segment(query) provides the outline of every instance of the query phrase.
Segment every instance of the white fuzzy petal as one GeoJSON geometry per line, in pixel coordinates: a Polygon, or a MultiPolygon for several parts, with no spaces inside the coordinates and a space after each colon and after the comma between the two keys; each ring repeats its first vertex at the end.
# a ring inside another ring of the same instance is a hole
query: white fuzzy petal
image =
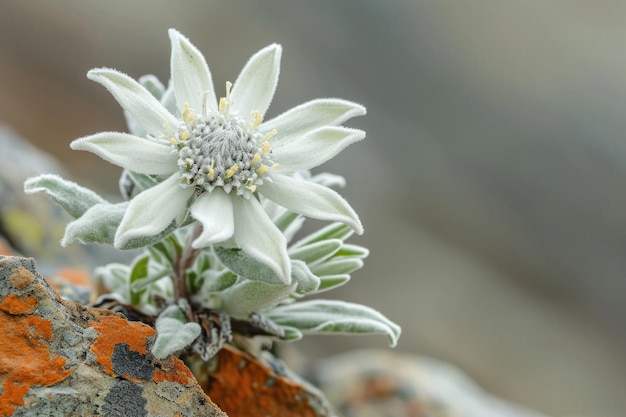
{"type": "Polygon", "coordinates": [[[183,35],[174,29],[170,29],[169,32],[172,48],[171,59],[171,70],[172,80],[175,92],[178,109],[182,112],[186,102],[197,114],[201,114],[203,107],[204,94],[207,92],[206,104],[209,109],[215,112],[217,111],[217,104],[215,92],[210,71],[204,57],[198,49],[183,35]]]}
{"type": "Polygon", "coordinates": [[[311,218],[341,222],[349,226],[358,234],[363,234],[363,228],[358,216],[346,200],[333,190],[315,183],[296,179],[278,173],[271,176],[271,180],[258,187],[258,191],[264,196],[289,209],[311,218]]]}
{"type": "Polygon", "coordinates": [[[280,68],[280,62],[282,50],[281,46],[276,43],[262,49],[252,56],[243,68],[233,86],[231,94],[232,107],[238,110],[240,116],[245,118],[249,117],[250,113],[257,110],[264,115],[272,99],[277,85],[280,68]]]}
{"type": "Polygon", "coordinates": [[[152,135],[158,137],[164,134],[164,123],[168,123],[173,126],[177,125],[177,119],[167,110],[161,104],[147,89],[124,73],[112,69],[102,68],[90,70],[87,75],[88,78],[99,83],[109,90],[114,97],[123,108],[127,111],[152,135]]]}
{"type": "Polygon", "coordinates": [[[234,198],[233,203],[235,226],[234,237],[238,246],[249,255],[268,266],[288,285],[291,281],[291,267],[286,248],[286,240],[284,236],[269,218],[258,201],[254,198],[247,199],[243,198],[234,198]]]}
{"type": "Polygon", "coordinates": [[[203,233],[191,244],[195,248],[200,248],[208,246],[214,243],[221,242],[232,237],[234,230],[234,226],[233,209],[231,199],[226,193],[219,188],[215,188],[211,193],[207,192],[203,193],[192,205],[190,209],[191,215],[203,225],[203,233]]]}
{"type": "Polygon", "coordinates": [[[177,107],[175,94],[173,84],[170,79],[168,86],[160,100],[161,104],[170,112],[175,115],[178,110],[177,107]]]}
{"type": "Polygon", "coordinates": [[[142,192],[132,199],[116,233],[114,247],[122,247],[128,240],[139,237],[156,235],[165,229],[182,211],[186,210],[187,201],[193,193],[194,187],[183,188],[179,184],[180,180],[177,172],[162,182],[142,192]]]}
{"type": "Polygon", "coordinates": [[[279,164],[277,172],[291,172],[313,168],[331,159],[348,146],[353,143],[363,139],[365,136],[365,131],[343,127],[327,126],[316,129],[303,136],[294,136],[289,142],[282,142],[277,146],[272,146],[273,152],[272,160],[279,164]]]}
{"type": "Polygon", "coordinates": [[[70,146],[72,149],[92,152],[107,161],[134,172],[157,175],[169,175],[177,170],[177,154],[172,152],[169,146],[154,141],[128,134],[116,132],[102,132],[97,134],[80,138],[73,141],[70,146]]]}
{"type": "Polygon", "coordinates": [[[283,141],[289,141],[295,137],[301,136],[323,126],[334,126],[339,125],[352,117],[361,116],[366,114],[366,109],[362,105],[345,100],[339,99],[326,98],[324,99],[316,99],[302,104],[293,108],[269,121],[264,122],[258,129],[263,133],[267,133],[275,129],[280,133],[271,139],[272,145],[277,145],[283,141]]]}

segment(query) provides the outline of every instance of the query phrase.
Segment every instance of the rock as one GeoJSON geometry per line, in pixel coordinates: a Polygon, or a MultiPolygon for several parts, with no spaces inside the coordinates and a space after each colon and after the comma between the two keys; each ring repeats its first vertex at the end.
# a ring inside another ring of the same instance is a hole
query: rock
{"type": "Polygon", "coordinates": [[[128,261],[136,255],[137,251],[127,251],[121,252],[105,245],[71,245],[64,249],[59,243],[66,225],[72,218],[44,195],[28,195],[24,193],[24,182],[27,178],[46,173],[55,173],[71,181],[71,177],[58,161],[50,155],[34,146],[8,127],[0,125],[0,191],[0,237],[4,237],[10,249],[24,256],[31,256],[37,259],[39,271],[47,276],[57,274],[60,266],[70,265],[88,270],[110,262],[128,261]]]}
{"type": "Polygon", "coordinates": [[[379,417],[392,415],[399,417],[545,417],[540,414],[497,398],[484,391],[461,371],[451,365],[434,359],[388,351],[366,350],[348,352],[316,363],[313,372],[313,377],[336,409],[345,417],[379,417]]]}
{"type": "Polygon", "coordinates": [[[89,416],[96,415],[104,417],[165,416],[226,416],[201,389],[190,370],[176,356],[157,361],[150,352],[155,336],[154,329],[142,323],[128,321],[121,315],[110,311],[86,307],[74,302],[62,299],[36,270],[34,260],[15,257],[0,257],[0,383],[0,416],[89,416]]]}
{"type": "Polygon", "coordinates": [[[226,344],[208,364],[200,362],[197,356],[186,358],[205,392],[231,417],[254,417],[261,416],[284,417],[327,417],[333,415],[330,405],[321,392],[289,371],[283,363],[267,352],[263,352],[259,357],[254,357],[226,344]]]}

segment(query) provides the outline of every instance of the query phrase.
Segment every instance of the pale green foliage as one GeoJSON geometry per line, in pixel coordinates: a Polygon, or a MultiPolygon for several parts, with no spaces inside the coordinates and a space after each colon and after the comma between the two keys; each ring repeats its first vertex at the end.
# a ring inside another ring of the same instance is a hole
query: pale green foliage
{"type": "Polygon", "coordinates": [[[283,280],[278,276],[274,270],[256,259],[240,249],[233,249],[217,247],[215,252],[222,263],[236,274],[244,276],[249,279],[275,285],[284,284],[283,280]]]}
{"type": "Polygon", "coordinates": [[[78,218],[67,225],[63,238],[61,240],[61,245],[65,247],[77,240],[83,243],[93,243],[112,244],[116,231],[123,216],[128,202],[117,204],[99,203],[92,206],[78,218]]]}
{"type": "Polygon", "coordinates": [[[64,179],[54,174],[44,174],[37,177],[27,179],[24,184],[24,191],[28,194],[43,192],[55,203],[67,211],[68,214],[74,218],[80,217],[90,208],[96,204],[103,204],[107,203],[104,199],[94,192],[73,182],[64,179]]]}
{"type": "Polygon", "coordinates": [[[378,333],[388,335],[390,346],[395,346],[400,335],[400,328],[377,311],[365,306],[341,301],[329,300],[311,300],[278,307],[268,312],[268,317],[278,324],[297,329],[303,333],[333,333],[356,334],[374,334],[378,333]]]}
{"type": "MultiPolygon", "coordinates": [[[[187,271],[188,286],[195,300],[238,318],[246,317],[255,312],[263,312],[288,300],[292,300],[342,284],[349,280],[349,275],[345,270],[345,263],[358,261],[351,268],[362,265],[361,258],[367,255],[367,250],[355,245],[348,245],[334,236],[344,238],[349,235],[339,223],[325,227],[322,234],[318,232],[289,248],[288,252],[300,253],[302,259],[291,258],[292,277],[289,285],[280,281],[271,270],[239,250],[219,247],[202,250],[197,256],[194,263],[187,271]],[[323,274],[314,274],[313,269],[320,270],[323,274]],[[332,238],[324,240],[327,235],[332,238]]],[[[143,304],[141,294],[145,295],[146,290],[154,292],[165,298],[171,296],[164,292],[163,284],[168,282],[176,261],[190,232],[190,228],[186,227],[146,249],[126,272],[128,293],[136,307],[142,308],[143,304]]],[[[120,275],[117,269],[99,271],[101,275],[120,275]]],[[[114,282],[110,276],[105,282],[114,282]]],[[[291,222],[297,222],[297,218],[293,217],[291,222]]]]}
{"type": "Polygon", "coordinates": [[[194,322],[190,322],[184,323],[175,318],[165,317],[158,317],[155,325],[157,333],[157,337],[151,350],[153,355],[158,359],[162,359],[184,348],[194,341],[201,334],[201,328],[199,324],[194,322]]]}

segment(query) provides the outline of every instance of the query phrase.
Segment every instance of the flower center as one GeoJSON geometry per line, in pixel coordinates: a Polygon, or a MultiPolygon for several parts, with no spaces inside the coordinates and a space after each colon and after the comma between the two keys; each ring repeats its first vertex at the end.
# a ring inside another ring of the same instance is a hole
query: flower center
{"type": "Polygon", "coordinates": [[[211,191],[216,187],[222,187],[227,194],[234,190],[236,194],[248,198],[262,182],[266,172],[278,166],[270,159],[271,151],[268,139],[274,135],[275,131],[265,135],[258,132],[257,128],[263,119],[259,112],[253,112],[249,120],[229,114],[230,106],[229,100],[231,83],[227,83],[227,96],[221,99],[218,113],[207,111],[205,104],[202,116],[197,116],[186,103],[182,116],[183,121],[170,140],[173,148],[179,155],[178,164],[182,187],[193,186],[199,191],[211,191]]]}

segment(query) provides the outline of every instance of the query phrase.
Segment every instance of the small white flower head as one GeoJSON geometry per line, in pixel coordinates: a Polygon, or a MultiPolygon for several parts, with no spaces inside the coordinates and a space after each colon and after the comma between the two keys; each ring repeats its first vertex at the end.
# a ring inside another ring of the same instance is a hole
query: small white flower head
{"type": "Polygon", "coordinates": [[[255,192],[258,185],[262,185],[268,171],[276,168],[280,165],[272,161],[271,156],[272,148],[268,140],[277,133],[276,129],[264,135],[257,130],[262,121],[262,116],[258,110],[253,112],[248,120],[238,116],[230,107],[230,92],[232,85],[229,81],[226,86],[226,97],[220,99],[217,113],[211,110],[206,102],[209,94],[205,94],[202,114],[197,116],[186,101],[182,113],[183,122],[176,130],[170,139],[173,149],[178,155],[178,165],[182,186],[193,186],[200,192],[205,191],[212,192],[217,186],[227,193],[233,191],[238,195],[248,198],[255,192]]]}
{"type": "Polygon", "coordinates": [[[255,258],[271,267],[284,282],[289,282],[291,273],[284,235],[276,227],[253,195],[258,194],[282,206],[311,218],[343,222],[362,234],[362,226],[356,213],[342,197],[330,188],[294,177],[294,172],[315,167],[332,158],[349,145],[364,138],[364,131],[339,126],[349,118],[365,114],[362,105],[339,99],[316,99],[298,106],[269,121],[262,120],[277,86],[282,48],[276,44],[263,48],[251,57],[233,84],[227,83],[225,96],[218,101],[208,66],[202,54],[178,31],[170,29],[169,33],[172,45],[171,66],[172,87],[177,109],[175,116],[141,84],[119,71],[105,68],[90,70],[88,77],[106,87],[121,105],[147,132],[146,137],[114,132],[104,132],[74,140],[72,149],[89,151],[132,172],[163,177],[163,181],[133,197],[116,232],[114,246],[123,248],[130,239],[158,235],[174,222],[181,224],[189,214],[203,225],[203,231],[192,244],[197,249],[228,240],[255,258]]]}

